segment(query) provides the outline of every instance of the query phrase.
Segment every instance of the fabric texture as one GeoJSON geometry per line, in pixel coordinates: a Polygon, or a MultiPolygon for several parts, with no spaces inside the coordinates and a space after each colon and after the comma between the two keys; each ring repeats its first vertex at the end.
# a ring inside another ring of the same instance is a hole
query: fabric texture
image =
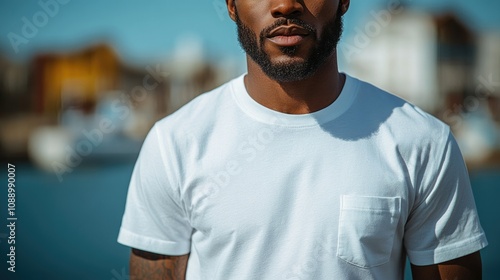
{"type": "Polygon", "coordinates": [[[133,172],[118,241],[124,245],[160,254],[171,255],[190,254],[186,279],[403,279],[406,256],[416,265],[434,264],[469,254],[485,247],[487,242],[478,218],[467,171],[457,144],[448,127],[433,117],[403,100],[347,75],[346,82],[340,96],[329,106],[313,114],[292,115],[276,112],[257,103],[247,93],[242,76],[210,92],[201,95],[173,114],[157,122],[146,138],[133,172]]]}

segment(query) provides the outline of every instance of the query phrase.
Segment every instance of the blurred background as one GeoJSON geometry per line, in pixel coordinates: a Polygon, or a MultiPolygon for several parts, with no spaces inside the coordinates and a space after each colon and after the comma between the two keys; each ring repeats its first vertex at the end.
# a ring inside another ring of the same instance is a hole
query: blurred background
{"type": "MultiPolygon", "coordinates": [[[[131,172],[144,137],[155,121],[171,113],[196,96],[244,73],[246,68],[245,57],[237,42],[235,26],[226,13],[225,1],[220,0],[176,1],[90,0],[86,1],[62,0],[19,1],[1,0],[0,6],[0,156],[4,167],[0,171],[4,179],[7,175],[7,162],[16,166],[16,273],[7,272],[8,228],[0,226],[0,279],[128,279],[128,248],[116,243],[131,172]]],[[[341,70],[401,96],[446,122],[456,136],[468,165],[479,214],[490,244],[483,252],[484,279],[496,279],[500,272],[500,211],[496,201],[500,194],[500,16],[500,2],[495,0],[405,1],[372,0],[368,1],[353,1],[345,20],[345,31],[338,50],[341,70]]],[[[7,186],[0,188],[1,219],[7,224],[7,186]]]]}

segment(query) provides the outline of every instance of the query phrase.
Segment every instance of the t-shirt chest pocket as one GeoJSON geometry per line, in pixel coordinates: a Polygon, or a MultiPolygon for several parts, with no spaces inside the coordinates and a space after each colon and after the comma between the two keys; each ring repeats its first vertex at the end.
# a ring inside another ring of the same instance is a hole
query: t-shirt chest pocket
{"type": "Polygon", "coordinates": [[[341,197],[341,209],[339,222],[338,243],[337,257],[347,262],[360,267],[367,268],[382,265],[388,262],[390,258],[401,210],[401,197],[385,197],[355,196],[345,195],[341,197]]]}

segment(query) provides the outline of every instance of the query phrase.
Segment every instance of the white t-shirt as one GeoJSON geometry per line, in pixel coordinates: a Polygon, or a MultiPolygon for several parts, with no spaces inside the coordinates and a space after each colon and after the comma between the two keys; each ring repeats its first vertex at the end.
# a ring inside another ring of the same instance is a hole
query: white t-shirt
{"type": "Polygon", "coordinates": [[[424,265],[442,262],[469,254],[485,247],[487,242],[478,218],[466,168],[456,143],[448,127],[433,117],[399,98],[349,76],[338,99],[329,106],[312,114],[292,115],[277,112],[260,105],[247,94],[242,76],[210,92],[203,94],[173,114],[157,122],[146,138],[132,175],[124,216],[118,239],[120,243],[143,250],[166,255],[182,255],[191,252],[186,279],[250,279],[403,279],[406,253],[413,264],[424,265]]]}

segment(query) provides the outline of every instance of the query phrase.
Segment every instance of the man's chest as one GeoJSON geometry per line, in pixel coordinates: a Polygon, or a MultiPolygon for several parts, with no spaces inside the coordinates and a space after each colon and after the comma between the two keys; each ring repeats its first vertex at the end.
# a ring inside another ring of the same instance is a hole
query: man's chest
{"type": "MultiPolygon", "coordinates": [[[[193,227],[201,231],[235,232],[252,235],[257,231],[286,231],[292,225],[313,226],[319,230],[337,230],[343,207],[342,201],[345,196],[357,197],[400,198],[398,210],[407,213],[409,202],[413,198],[406,168],[398,159],[397,152],[390,148],[383,150],[374,145],[359,143],[345,144],[340,146],[334,141],[325,144],[324,141],[317,146],[298,141],[292,143],[280,141],[275,143],[261,143],[260,146],[240,145],[233,153],[225,152],[207,154],[192,165],[199,166],[186,177],[183,188],[184,205],[188,212],[193,227]]],[[[380,203],[359,199],[360,207],[380,207],[367,205],[380,203]]]]}

